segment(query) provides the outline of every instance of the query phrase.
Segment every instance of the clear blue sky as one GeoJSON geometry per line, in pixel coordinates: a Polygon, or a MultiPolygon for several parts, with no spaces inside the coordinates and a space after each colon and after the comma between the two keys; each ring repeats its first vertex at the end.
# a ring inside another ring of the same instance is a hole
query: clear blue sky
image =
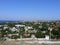
{"type": "Polygon", "coordinates": [[[60,0],[0,0],[0,20],[60,20],[60,0]]]}

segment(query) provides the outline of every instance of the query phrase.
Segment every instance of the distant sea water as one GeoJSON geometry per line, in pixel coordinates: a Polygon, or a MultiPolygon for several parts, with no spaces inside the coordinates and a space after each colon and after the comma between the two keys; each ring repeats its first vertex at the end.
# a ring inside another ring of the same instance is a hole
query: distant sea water
{"type": "MultiPolygon", "coordinates": [[[[5,22],[26,22],[23,20],[0,20],[0,23],[5,22]]],[[[60,20],[47,20],[50,22],[57,22],[55,21],[60,22],[60,20]]],[[[48,22],[45,20],[38,20],[41,22],[48,22]]],[[[37,21],[36,19],[35,21],[37,21]]]]}
{"type": "Polygon", "coordinates": [[[0,20],[0,23],[5,22],[19,22],[21,21],[11,20],[0,20]]]}

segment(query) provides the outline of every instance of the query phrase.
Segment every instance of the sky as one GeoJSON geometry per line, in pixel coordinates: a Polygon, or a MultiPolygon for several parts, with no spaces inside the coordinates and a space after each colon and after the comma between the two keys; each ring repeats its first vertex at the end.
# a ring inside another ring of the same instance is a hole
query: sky
{"type": "Polygon", "coordinates": [[[60,20],[60,0],[0,0],[0,20],[60,20]]]}

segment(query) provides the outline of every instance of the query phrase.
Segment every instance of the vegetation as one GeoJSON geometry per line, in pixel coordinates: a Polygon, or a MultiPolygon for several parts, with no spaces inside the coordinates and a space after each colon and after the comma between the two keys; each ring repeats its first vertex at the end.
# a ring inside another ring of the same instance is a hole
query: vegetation
{"type": "Polygon", "coordinates": [[[36,21],[38,22],[20,22],[14,23],[16,22],[11,22],[5,23],[7,22],[3,23],[0,23],[0,25],[3,25],[1,26],[0,27],[0,39],[5,37],[9,37],[9,34],[17,34],[18,32],[18,37],[17,35],[13,35],[10,37],[16,39],[21,37],[25,37],[24,34],[30,34],[30,36],[29,36],[30,38],[33,33],[37,38],[44,38],[46,34],[47,35],[51,36],[52,39],[60,39],[60,22],[59,21],[51,22],[40,22],[36,21]],[[19,24],[19,25],[22,24],[20,25],[25,25],[25,27],[17,27],[14,25],[19,24]],[[18,30],[16,31],[12,31],[11,28],[13,28],[14,27],[18,30]],[[27,29],[27,32],[25,28],[27,26],[28,27],[32,27],[32,29],[27,29]],[[51,35],[50,34],[50,30],[48,29],[49,27],[52,28],[51,35]],[[4,27],[8,27],[9,28],[4,29],[4,27]],[[8,26],[6,26],[6,25],[7,25],[8,26]]]}

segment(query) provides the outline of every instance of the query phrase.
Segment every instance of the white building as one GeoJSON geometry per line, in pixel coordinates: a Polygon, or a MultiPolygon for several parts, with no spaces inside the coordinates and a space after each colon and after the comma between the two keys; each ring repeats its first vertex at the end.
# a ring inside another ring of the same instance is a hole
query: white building
{"type": "Polygon", "coordinates": [[[3,25],[0,25],[1,28],[3,25]]]}
{"type": "Polygon", "coordinates": [[[29,29],[33,29],[32,26],[25,26],[25,31],[28,31],[29,29]]]}
{"type": "Polygon", "coordinates": [[[49,35],[45,35],[45,40],[49,40],[49,35]]]}
{"type": "Polygon", "coordinates": [[[6,26],[3,27],[4,30],[9,28],[6,26]]]}
{"type": "Polygon", "coordinates": [[[18,24],[14,26],[18,27],[25,27],[25,25],[21,25],[18,24]]]}
{"type": "Polygon", "coordinates": [[[14,27],[9,29],[12,31],[17,31],[19,30],[14,27]]]}
{"type": "Polygon", "coordinates": [[[31,35],[31,38],[36,38],[35,35],[31,35]]]}
{"type": "Polygon", "coordinates": [[[33,29],[32,26],[25,26],[25,29],[33,29]]]}
{"type": "Polygon", "coordinates": [[[15,34],[8,34],[8,36],[17,35],[18,36],[20,34],[17,33],[15,34]]]}

